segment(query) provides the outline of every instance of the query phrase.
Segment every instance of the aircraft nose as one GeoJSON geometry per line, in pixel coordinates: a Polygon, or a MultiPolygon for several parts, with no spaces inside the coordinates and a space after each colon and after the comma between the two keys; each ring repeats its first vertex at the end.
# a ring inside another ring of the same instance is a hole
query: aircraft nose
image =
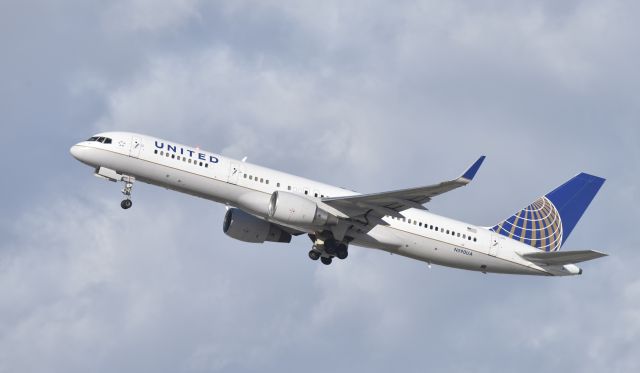
{"type": "Polygon", "coordinates": [[[70,152],[73,157],[79,160],[80,160],[80,156],[81,150],[79,146],[78,145],[74,145],[70,148],[70,152]]]}
{"type": "Polygon", "coordinates": [[[88,164],[89,161],[90,163],[91,158],[90,149],[85,146],[84,146],[78,144],[74,145],[70,148],[70,152],[73,157],[79,161],[88,164]]]}

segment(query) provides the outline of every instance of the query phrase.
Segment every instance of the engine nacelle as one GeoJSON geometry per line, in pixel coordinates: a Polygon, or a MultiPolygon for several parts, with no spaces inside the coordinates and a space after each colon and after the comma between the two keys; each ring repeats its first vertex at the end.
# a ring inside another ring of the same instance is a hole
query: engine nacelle
{"type": "Polygon", "coordinates": [[[227,211],[224,219],[223,228],[224,233],[233,238],[241,241],[255,243],[264,243],[265,241],[290,243],[292,237],[289,233],[284,231],[277,226],[264,220],[260,219],[237,208],[232,208],[227,211]]]}
{"type": "Polygon", "coordinates": [[[300,226],[311,226],[334,225],[338,223],[338,218],[317,206],[317,203],[309,199],[299,195],[280,191],[276,191],[272,195],[270,200],[268,213],[269,217],[279,222],[300,226]]]}

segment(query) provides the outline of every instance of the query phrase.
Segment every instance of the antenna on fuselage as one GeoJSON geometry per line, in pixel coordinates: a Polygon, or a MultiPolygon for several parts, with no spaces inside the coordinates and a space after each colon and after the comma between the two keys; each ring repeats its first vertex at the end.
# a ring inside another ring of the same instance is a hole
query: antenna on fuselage
{"type": "Polygon", "coordinates": [[[243,163],[246,162],[247,158],[247,156],[246,156],[244,157],[243,157],[242,161],[243,163]]]}

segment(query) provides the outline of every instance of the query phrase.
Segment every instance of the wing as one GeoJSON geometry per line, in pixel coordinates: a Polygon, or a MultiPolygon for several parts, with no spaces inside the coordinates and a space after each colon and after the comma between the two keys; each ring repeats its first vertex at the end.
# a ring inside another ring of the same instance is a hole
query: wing
{"type": "Polygon", "coordinates": [[[401,217],[400,212],[411,208],[422,209],[427,209],[422,205],[428,202],[434,197],[466,185],[473,179],[484,160],[486,156],[481,156],[463,175],[453,180],[447,181],[434,185],[387,192],[352,196],[329,198],[322,199],[322,202],[338,210],[352,218],[374,213],[373,214],[378,217],[389,216],[401,217]]]}
{"type": "Polygon", "coordinates": [[[580,251],[569,251],[547,252],[537,252],[521,254],[521,257],[537,264],[546,265],[559,265],[572,264],[607,256],[607,254],[591,250],[582,250],[580,251]]]}

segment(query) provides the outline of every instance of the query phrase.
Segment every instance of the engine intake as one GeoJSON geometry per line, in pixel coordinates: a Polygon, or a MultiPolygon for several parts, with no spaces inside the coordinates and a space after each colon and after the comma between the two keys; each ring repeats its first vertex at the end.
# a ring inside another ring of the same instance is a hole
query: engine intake
{"type": "Polygon", "coordinates": [[[233,238],[241,241],[253,243],[264,243],[265,241],[290,243],[292,237],[290,233],[286,232],[279,227],[236,208],[232,208],[227,211],[224,219],[223,228],[224,233],[233,238]]]}
{"type": "Polygon", "coordinates": [[[313,226],[334,225],[338,223],[338,218],[329,213],[318,206],[316,202],[302,196],[295,194],[279,191],[275,191],[271,197],[269,205],[268,216],[277,221],[288,224],[307,226],[313,226]]]}

